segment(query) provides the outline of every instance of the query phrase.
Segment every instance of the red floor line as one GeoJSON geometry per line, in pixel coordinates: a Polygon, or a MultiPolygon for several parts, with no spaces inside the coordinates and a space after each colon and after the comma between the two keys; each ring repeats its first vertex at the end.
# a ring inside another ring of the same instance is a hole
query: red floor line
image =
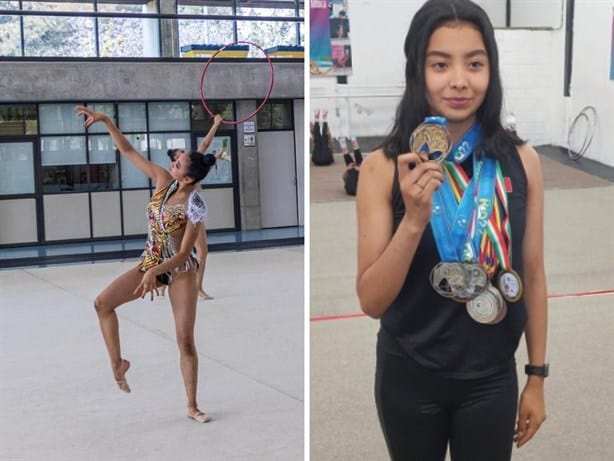
{"type": "MultiPolygon", "coordinates": [[[[555,299],[574,297],[580,297],[593,296],[614,294],[614,289],[610,289],[606,290],[599,290],[565,294],[553,294],[548,296],[549,299],[555,299]]],[[[309,322],[318,322],[349,319],[353,318],[366,317],[366,314],[362,313],[355,313],[353,314],[345,314],[325,316],[311,317],[309,322]]]]}

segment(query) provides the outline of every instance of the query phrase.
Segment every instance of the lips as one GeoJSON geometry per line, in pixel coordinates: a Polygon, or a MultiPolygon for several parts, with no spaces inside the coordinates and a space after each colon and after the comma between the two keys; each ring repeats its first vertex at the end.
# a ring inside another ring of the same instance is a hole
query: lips
{"type": "Polygon", "coordinates": [[[467,98],[447,98],[446,100],[449,105],[453,108],[464,108],[470,105],[471,100],[467,98]]]}

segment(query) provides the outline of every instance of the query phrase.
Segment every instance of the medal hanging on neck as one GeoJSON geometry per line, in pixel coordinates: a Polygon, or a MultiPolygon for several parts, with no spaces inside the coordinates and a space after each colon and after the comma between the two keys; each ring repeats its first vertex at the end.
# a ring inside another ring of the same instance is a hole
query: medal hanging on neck
{"type": "MultiPolygon", "coordinates": [[[[476,193],[484,194],[484,188],[476,189],[476,181],[467,181],[459,184],[452,180],[449,169],[452,163],[447,161],[442,163],[444,172],[449,179],[434,193],[431,226],[442,262],[436,265],[431,272],[430,281],[436,292],[442,296],[464,303],[474,298],[484,291],[489,283],[487,274],[478,262],[478,253],[470,235],[474,213],[476,193]]],[[[453,148],[448,158],[461,163],[470,156],[480,135],[479,127],[475,124],[453,148]]]]}
{"type": "Polygon", "coordinates": [[[522,297],[523,291],[523,285],[520,275],[512,268],[511,261],[512,252],[511,229],[511,224],[509,218],[509,204],[503,175],[499,164],[497,170],[496,194],[497,199],[495,211],[502,210],[501,217],[495,221],[500,225],[492,228],[493,236],[491,237],[501,242],[500,249],[500,253],[498,256],[500,266],[500,270],[497,276],[497,285],[503,296],[509,302],[517,302],[522,297]]]}

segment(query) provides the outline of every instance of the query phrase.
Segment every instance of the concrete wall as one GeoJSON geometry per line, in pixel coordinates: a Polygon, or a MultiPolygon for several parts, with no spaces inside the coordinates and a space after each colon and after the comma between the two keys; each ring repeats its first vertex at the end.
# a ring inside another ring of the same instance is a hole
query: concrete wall
{"type": "MultiPolygon", "coordinates": [[[[175,99],[200,99],[200,83],[203,62],[79,62],[3,61],[0,65],[0,101],[10,102],[113,99],[118,100],[175,99]]],[[[257,62],[245,63],[213,61],[207,70],[204,83],[205,97],[219,99],[263,99],[270,81],[270,70],[268,64],[257,62]]],[[[302,98],[304,94],[304,64],[300,62],[275,62],[273,66],[274,82],[271,98],[302,98]]]]}
{"type": "MultiPolygon", "coordinates": [[[[594,141],[585,156],[609,165],[614,165],[614,131],[607,128],[614,125],[614,81],[609,80],[610,49],[612,38],[612,0],[575,0],[573,67],[570,98],[564,97],[564,75],[565,29],[564,21],[552,21],[563,26],[552,30],[504,29],[495,30],[500,56],[500,66],[504,88],[504,110],[515,114],[519,134],[534,145],[549,144],[566,146],[567,132],[571,121],[584,106],[593,105],[597,108],[598,120],[594,141]]],[[[328,107],[330,123],[334,137],[349,132],[360,137],[383,136],[391,128],[396,106],[404,88],[403,70],[405,62],[403,50],[404,39],[415,11],[423,4],[423,0],[409,0],[405,2],[386,0],[377,3],[367,0],[350,0],[348,7],[351,29],[353,75],[348,78],[348,85],[339,85],[334,78],[321,77],[311,79],[311,108],[328,107]],[[373,24],[387,24],[382,33],[373,33],[373,24]]],[[[564,17],[564,8],[557,7],[551,18],[564,17]]]]}

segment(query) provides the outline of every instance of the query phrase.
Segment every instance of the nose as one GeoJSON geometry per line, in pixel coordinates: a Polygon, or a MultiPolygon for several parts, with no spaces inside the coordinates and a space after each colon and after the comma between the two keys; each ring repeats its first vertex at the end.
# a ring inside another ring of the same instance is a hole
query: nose
{"type": "Polygon", "coordinates": [[[467,82],[465,70],[460,66],[455,66],[452,71],[450,81],[450,86],[455,89],[463,89],[467,87],[467,82]]]}

